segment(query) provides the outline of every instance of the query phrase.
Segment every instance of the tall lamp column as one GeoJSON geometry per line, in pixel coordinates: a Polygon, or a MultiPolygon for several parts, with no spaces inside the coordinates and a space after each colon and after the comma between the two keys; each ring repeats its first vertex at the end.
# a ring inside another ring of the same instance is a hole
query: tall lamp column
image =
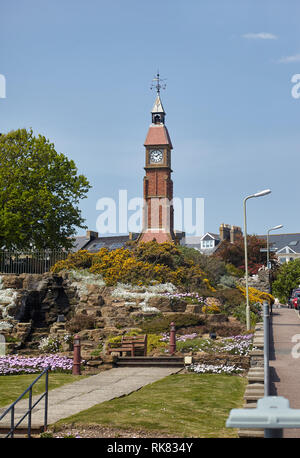
{"type": "Polygon", "coordinates": [[[268,194],[271,193],[271,192],[272,191],[269,189],[262,191],[246,197],[243,202],[244,218],[244,240],[245,262],[245,267],[246,289],[246,326],[248,331],[249,331],[251,327],[250,322],[250,313],[249,298],[248,277],[248,263],[247,242],[247,227],[246,206],[246,201],[251,198],[258,197],[260,197],[268,194]]]}
{"type": "Polygon", "coordinates": [[[284,225],[279,225],[277,226],[276,226],[272,228],[270,228],[267,232],[267,269],[271,268],[269,266],[270,261],[269,260],[269,235],[270,231],[276,230],[282,228],[283,226],[284,225]]]}

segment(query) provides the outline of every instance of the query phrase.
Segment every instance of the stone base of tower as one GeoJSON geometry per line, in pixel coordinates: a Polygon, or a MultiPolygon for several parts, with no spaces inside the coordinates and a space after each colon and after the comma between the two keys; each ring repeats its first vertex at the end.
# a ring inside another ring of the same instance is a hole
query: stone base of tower
{"type": "Polygon", "coordinates": [[[156,240],[157,243],[167,243],[165,242],[172,243],[176,243],[176,238],[174,234],[172,237],[171,233],[169,233],[162,231],[156,231],[158,232],[151,231],[148,231],[141,233],[138,239],[138,243],[146,242],[150,242],[151,241],[156,240]]]}

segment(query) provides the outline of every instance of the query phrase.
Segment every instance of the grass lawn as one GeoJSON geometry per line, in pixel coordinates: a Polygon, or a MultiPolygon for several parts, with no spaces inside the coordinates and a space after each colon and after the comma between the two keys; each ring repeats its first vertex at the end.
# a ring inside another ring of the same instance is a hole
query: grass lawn
{"type": "Polygon", "coordinates": [[[161,380],[146,386],[130,395],[105,402],[59,422],[54,426],[58,429],[63,425],[98,425],[124,429],[128,428],[159,431],[177,435],[181,437],[220,438],[231,437],[237,437],[237,430],[225,427],[225,422],[231,409],[242,407],[245,387],[247,380],[243,377],[218,374],[196,374],[188,373],[172,375],[161,380]]]}
{"type": "MultiPolygon", "coordinates": [[[[16,400],[26,389],[38,376],[40,374],[26,374],[22,375],[12,375],[0,376],[0,408],[10,404],[16,400]]],[[[49,389],[57,388],[65,384],[73,382],[83,378],[83,376],[75,376],[71,374],[57,373],[49,373],[49,389]]],[[[45,390],[45,375],[33,386],[33,395],[42,394],[45,390]]]]}

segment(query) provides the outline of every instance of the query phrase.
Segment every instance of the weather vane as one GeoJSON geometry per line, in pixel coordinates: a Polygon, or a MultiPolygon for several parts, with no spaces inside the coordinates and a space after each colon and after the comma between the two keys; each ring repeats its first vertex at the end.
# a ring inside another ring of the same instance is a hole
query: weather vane
{"type": "Polygon", "coordinates": [[[157,92],[158,96],[160,93],[160,89],[165,89],[166,87],[166,83],[163,81],[166,81],[166,79],[161,79],[158,71],[156,76],[152,81],[151,87],[150,88],[151,90],[155,88],[157,92]]]}

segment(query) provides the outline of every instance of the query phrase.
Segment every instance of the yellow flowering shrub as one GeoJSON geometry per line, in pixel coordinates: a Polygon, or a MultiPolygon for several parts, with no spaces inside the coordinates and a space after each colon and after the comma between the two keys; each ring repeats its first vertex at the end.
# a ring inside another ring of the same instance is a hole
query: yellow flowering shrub
{"type": "MultiPolygon", "coordinates": [[[[263,303],[263,301],[267,301],[270,303],[268,304],[273,304],[275,300],[274,296],[268,293],[260,291],[255,288],[251,287],[248,287],[249,300],[252,304],[258,302],[263,303]]],[[[246,298],[246,288],[241,286],[238,286],[238,288],[243,294],[246,298]]]]}
{"type": "Polygon", "coordinates": [[[62,270],[87,269],[92,273],[100,275],[108,286],[113,286],[119,282],[137,285],[145,285],[161,283],[172,283],[177,286],[182,286],[188,289],[201,287],[204,286],[213,292],[215,290],[211,285],[204,271],[196,264],[190,260],[185,260],[182,254],[174,244],[167,243],[159,244],[156,242],[148,242],[133,250],[125,247],[113,250],[103,247],[96,253],[90,253],[86,250],[81,250],[75,253],[70,254],[66,260],[57,262],[51,270],[56,273],[62,270]]]}
{"type": "Polygon", "coordinates": [[[171,270],[166,266],[158,264],[154,266],[150,263],[137,260],[132,251],[122,248],[110,251],[103,247],[98,253],[93,256],[92,265],[89,270],[92,273],[101,275],[108,286],[112,286],[119,282],[135,284],[148,284],[153,281],[160,283],[168,282],[168,280],[171,270]]]}
{"type": "Polygon", "coordinates": [[[204,305],[201,310],[203,311],[201,312],[206,314],[209,313],[209,314],[220,313],[221,311],[220,307],[215,303],[213,303],[209,305],[204,305]]]}
{"type": "Polygon", "coordinates": [[[70,253],[67,258],[67,259],[59,261],[51,268],[51,272],[56,273],[63,270],[81,269],[85,269],[89,268],[92,264],[92,257],[93,255],[86,250],[81,250],[79,251],[74,253],[70,253]]]}

